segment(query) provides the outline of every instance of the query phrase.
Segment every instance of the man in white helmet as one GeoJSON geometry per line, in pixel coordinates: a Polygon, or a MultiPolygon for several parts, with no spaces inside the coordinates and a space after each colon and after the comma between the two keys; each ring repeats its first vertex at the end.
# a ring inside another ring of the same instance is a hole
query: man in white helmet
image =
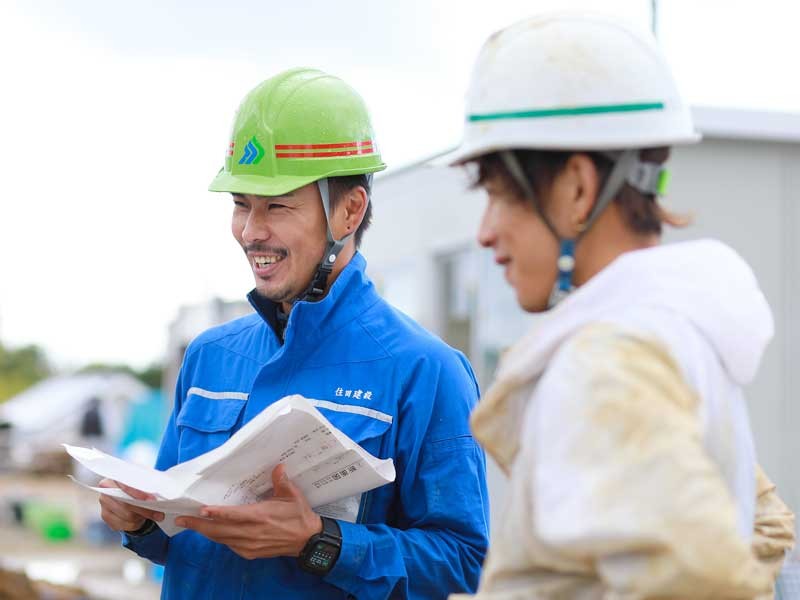
{"type": "Polygon", "coordinates": [[[699,141],[688,110],[681,100],[668,67],[652,37],[605,18],[576,14],[560,14],[523,21],[490,37],[479,57],[469,91],[465,139],[452,161],[476,167],[475,184],[488,192],[488,202],[479,230],[479,243],[493,250],[523,310],[544,314],[533,331],[513,346],[499,365],[497,380],[472,415],[473,432],[511,478],[506,505],[493,537],[477,598],[500,600],[531,598],[753,598],[770,592],[773,573],[758,559],[779,561],[792,535],[770,546],[759,528],[758,558],[753,548],[757,494],[777,502],[769,507],[783,533],[791,523],[791,516],[758,473],[743,388],[754,376],[773,329],[772,314],[750,268],[733,250],[714,239],[660,246],[662,224],[683,224],[657,203],[667,181],[664,165],[671,146],[699,141]]]}

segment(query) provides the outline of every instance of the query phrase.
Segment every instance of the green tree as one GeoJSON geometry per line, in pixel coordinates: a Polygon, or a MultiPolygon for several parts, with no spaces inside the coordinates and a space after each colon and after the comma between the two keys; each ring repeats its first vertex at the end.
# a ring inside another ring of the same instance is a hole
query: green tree
{"type": "Polygon", "coordinates": [[[6,348],[0,343],[0,402],[5,400],[15,395],[48,376],[52,372],[42,349],[35,345],[31,345],[15,349],[6,348]]]}
{"type": "Polygon", "coordinates": [[[112,372],[123,372],[131,375],[137,378],[150,388],[158,389],[161,387],[163,374],[163,366],[159,364],[153,364],[143,369],[139,370],[135,369],[128,365],[122,364],[96,363],[92,363],[85,366],[78,371],[80,373],[86,373],[99,372],[103,373],[112,372]]]}

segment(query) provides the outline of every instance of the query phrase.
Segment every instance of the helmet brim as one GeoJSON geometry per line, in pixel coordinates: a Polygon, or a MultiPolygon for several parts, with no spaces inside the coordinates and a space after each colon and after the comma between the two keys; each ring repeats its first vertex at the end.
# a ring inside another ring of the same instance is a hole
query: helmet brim
{"type": "Polygon", "coordinates": [[[264,177],[256,175],[233,175],[223,170],[213,180],[208,189],[214,192],[227,192],[237,194],[249,194],[265,196],[278,196],[287,194],[319,179],[319,176],[292,176],[264,177]]]}
{"type": "Polygon", "coordinates": [[[238,194],[249,194],[265,196],[278,196],[286,194],[321,179],[329,177],[372,173],[386,169],[386,165],[382,162],[369,168],[338,169],[324,174],[300,175],[280,175],[272,177],[265,177],[261,175],[232,174],[222,169],[210,184],[208,190],[214,192],[226,192],[238,194]]]}
{"type": "Polygon", "coordinates": [[[616,139],[610,136],[608,138],[587,141],[582,139],[546,140],[533,141],[523,136],[504,136],[493,139],[484,137],[476,140],[466,140],[457,148],[430,161],[431,166],[459,166],[490,153],[507,150],[576,151],[603,151],[694,144],[702,140],[702,135],[694,130],[679,136],[642,136],[637,139],[616,139]]]}

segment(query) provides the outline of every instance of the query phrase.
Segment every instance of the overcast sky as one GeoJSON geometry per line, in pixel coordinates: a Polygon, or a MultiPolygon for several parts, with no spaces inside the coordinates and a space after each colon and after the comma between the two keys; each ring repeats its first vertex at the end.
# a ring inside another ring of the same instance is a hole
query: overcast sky
{"type": "MultiPolygon", "coordinates": [[[[229,233],[230,199],[205,191],[222,162],[234,111],[242,96],[261,80],[291,66],[315,66],[341,76],[360,91],[370,107],[384,159],[392,168],[455,145],[460,133],[464,92],[473,60],[485,38],[496,29],[544,9],[588,6],[649,27],[650,0],[402,1],[305,0],[301,2],[140,0],[111,2],[107,0],[0,0],[0,116],[2,183],[0,210],[0,341],[9,345],[40,344],[60,367],[75,367],[89,361],[117,361],[142,366],[162,357],[167,327],[180,305],[217,297],[241,299],[253,285],[248,265],[229,233]]],[[[796,23],[800,22],[800,3],[777,0],[661,0],[659,35],[685,96],[694,104],[800,112],[796,23]]]]}

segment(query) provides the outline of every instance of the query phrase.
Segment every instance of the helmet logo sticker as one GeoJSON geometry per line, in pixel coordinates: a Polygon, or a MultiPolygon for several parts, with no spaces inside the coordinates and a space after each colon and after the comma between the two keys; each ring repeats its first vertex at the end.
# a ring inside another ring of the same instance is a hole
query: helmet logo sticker
{"type": "Polygon", "coordinates": [[[248,165],[253,164],[258,164],[264,155],[264,149],[254,135],[245,147],[244,152],[238,164],[248,165]]]}

